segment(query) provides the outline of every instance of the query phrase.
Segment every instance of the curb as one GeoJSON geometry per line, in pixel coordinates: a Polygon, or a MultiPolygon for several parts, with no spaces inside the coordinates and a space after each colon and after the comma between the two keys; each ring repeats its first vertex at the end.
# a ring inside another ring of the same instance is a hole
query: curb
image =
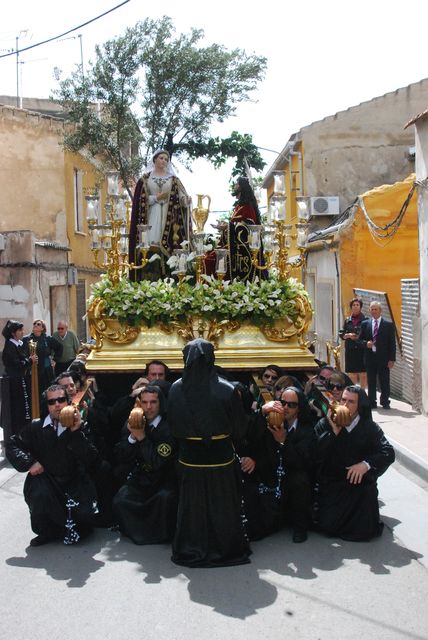
{"type": "Polygon", "coordinates": [[[388,436],[387,437],[394,449],[396,454],[396,461],[403,465],[407,469],[419,477],[419,478],[428,483],[428,463],[422,458],[388,436]]]}

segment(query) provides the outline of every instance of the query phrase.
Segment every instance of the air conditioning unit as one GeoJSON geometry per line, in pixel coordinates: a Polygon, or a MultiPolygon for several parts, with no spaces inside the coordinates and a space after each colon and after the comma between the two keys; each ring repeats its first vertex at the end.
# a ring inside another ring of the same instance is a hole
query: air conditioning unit
{"type": "Polygon", "coordinates": [[[338,196],[320,196],[316,197],[310,197],[310,205],[309,207],[311,216],[324,216],[339,215],[340,211],[339,200],[338,196]]]}

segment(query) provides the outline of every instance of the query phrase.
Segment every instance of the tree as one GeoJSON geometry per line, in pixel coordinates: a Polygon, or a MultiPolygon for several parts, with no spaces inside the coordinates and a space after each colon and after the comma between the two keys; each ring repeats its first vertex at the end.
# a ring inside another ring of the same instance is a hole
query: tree
{"type": "Polygon", "coordinates": [[[73,126],[65,133],[64,146],[74,152],[86,147],[93,155],[104,159],[107,165],[118,169],[126,186],[133,181],[156,149],[166,148],[186,163],[197,157],[206,157],[218,166],[234,154],[241,169],[245,155],[250,165],[261,171],[264,163],[250,136],[234,132],[228,139],[210,138],[209,131],[213,122],[222,122],[235,113],[237,104],[250,99],[249,95],[263,77],[266,69],[266,59],[237,49],[229,51],[217,43],[206,47],[199,46],[204,31],[194,28],[187,34],[176,35],[171,19],[164,17],[158,21],[147,19],[126,30],[124,35],[111,40],[96,48],[96,59],[84,77],[80,66],[66,80],[61,80],[61,71],[56,71],[59,87],[53,97],[63,105],[73,126]]]}

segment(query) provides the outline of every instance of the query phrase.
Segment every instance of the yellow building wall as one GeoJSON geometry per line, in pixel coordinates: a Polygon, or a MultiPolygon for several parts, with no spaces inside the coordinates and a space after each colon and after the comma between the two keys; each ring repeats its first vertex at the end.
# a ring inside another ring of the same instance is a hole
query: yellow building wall
{"type": "MultiPolygon", "coordinates": [[[[103,199],[105,192],[103,176],[92,161],[82,155],[64,151],[64,178],[67,219],[67,229],[68,243],[71,250],[70,261],[77,269],[79,283],[84,281],[86,297],[90,296],[90,286],[99,279],[100,273],[93,263],[93,255],[90,248],[90,237],[86,215],[86,204],[85,195],[91,195],[99,188],[103,199]],[[81,230],[76,229],[75,198],[75,171],[81,172],[82,176],[83,205],[81,230]]],[[[70,317],[74,319],[78,314],[76,294],[76,288],[71,286],[70,295],[70,317]]]]}
{"type": "Polygon", "coordinates": [[[27,111],[6,106],[0,106],[0,180],[1,184],[0,195],[0,231],[23,230],[33,230],[37,237],[65,244],[66,230],[63,167],[63,152],[58,142],[62,136],[64,123],[49,117],[44,117],[27,111]]]}
{"type": "MultiPolygon", "coordinates": [[[[387,292],[396,325],[401,328],[401,278],[419,278],[417,195],[415,191],[396,234],[388,240],[381,240],[373,238],[369,230],[367,222],[361,208],[357,212],[351,228],[340,234],[340,250],[342,308],[344,316],[349,315],[349,301],[354,297],[353,288],[359,288],[387,292]]],[[[363,196],[366,210],[371,219],[378,226],[385,226],[395,219],[407,197],[414,181],[414,176],[410,176],[407,180],[391,185],[386,185],[372,190],[363,196]]],[[[369,310],[363,309],[367,316],[369,310]]]]}
{"type": "MultiPolygon", "coordinates": [[[[85,281],[86,297],[90,292],[90,284],[99,279],[99,270],[94,268],[86,218],[86,202],[83,196],[83,230],[77,232],[75,221],[74,170],[82,171],[83,195],[92,193],[95,186],[103,180],[94,162],[80,154],[64,151],[62,144],[65,124],[62,120],[21,109],[1,105],[0,110],[0,232],[27,230],[33,231],[36,239],[50,241],[69,248],[68,263],[77,267],[79,281],[85,281]]],[[[77,322],[76,286],[67,286],[62,295],[60,306],[53,303],[52,314],[54,324],[66,312],[71,329],[75,330],[77,322]]]]}

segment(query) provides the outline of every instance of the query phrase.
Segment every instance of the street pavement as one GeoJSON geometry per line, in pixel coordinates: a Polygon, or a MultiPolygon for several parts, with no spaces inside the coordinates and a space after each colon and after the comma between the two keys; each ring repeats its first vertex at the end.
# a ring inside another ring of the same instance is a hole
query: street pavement
{"type": "Polygon", "coordinates": [[[426,640],[428,636],[428,608],[425,600],[428,587],[428,483],[423,471],[428,465],[428,419],[415,413],[406,404],[392,401],[392,411],[375,410],[374,416],[398,450],[400,459],[378,480],[382,519],[386,525],[383,537],[368,543],[352,543],[311,533],[306,544],[292,544],[290,531],[286,530],[252,545],[253,552],[251,564],[238,567],[192,570],[175,566],[170,560],[170,549],[167,545],[137,546],[112,531],[100,529],[79,545],[68,547],[58,542],[38,548],[29,547],[31,532],[27,508],[22,496],[24,476],[4,464],[0,471],[0,637],[27,640],[75,640],[83,638],[125,640],[240,639],[253,640],[262,638],[304,640],[378,640],[426,640]]]}

